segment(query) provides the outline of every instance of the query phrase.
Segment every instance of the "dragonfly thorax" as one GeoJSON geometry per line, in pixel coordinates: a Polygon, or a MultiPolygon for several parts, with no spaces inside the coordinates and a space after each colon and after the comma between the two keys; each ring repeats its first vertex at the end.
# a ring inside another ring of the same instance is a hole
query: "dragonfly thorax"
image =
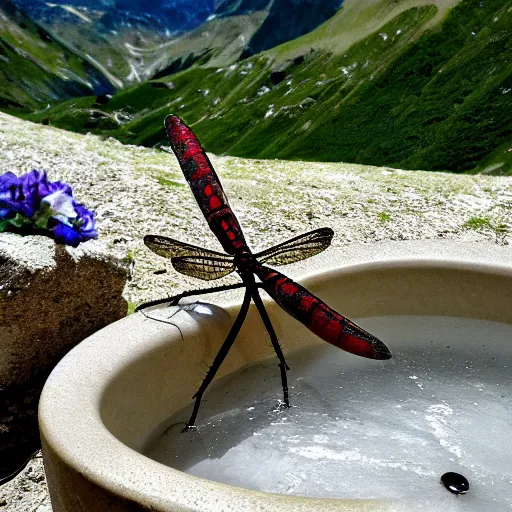
{"type": "Polygon", "coordinates": [[[247,272],[252,273],[252,268],[258,263],[255,257],[249,250],[245,250],[240,253],[234,256],[234,262],[239,273],[245,273],[247,272]]]}

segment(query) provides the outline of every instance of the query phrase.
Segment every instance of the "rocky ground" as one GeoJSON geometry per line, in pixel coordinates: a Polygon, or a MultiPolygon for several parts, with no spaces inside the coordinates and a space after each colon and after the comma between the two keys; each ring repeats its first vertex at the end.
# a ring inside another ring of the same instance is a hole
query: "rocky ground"
{"type": "MultiPolygon", "coordinates": [[[[390,240],[441,239],[508,245],[512,239],[512,178],[411,171],[338,163],[321,163],[256,160],[211,156],[212,160],[252,248],[258,250],[310,229],[330,225],[335,231],[334,246],[390,240]]],[[[167,295],[198,286],[197,281],[176,273],[167,261],[151,253],[141,242],[146,233],[161,234],[216,250],[222,250],[209,230],[182,175],[174,156],[163,151],[123,145],[114,140],[102,140],[94,136],[82,136],[45,126],[28,123],[0,113],[0,174],[9,171],[19,174],[35,169],[46,169],[51,180],[63,180],[72,185],[76,197],[96,213],[99,235],[120,257],[129,257],[133,262],[133,277],[126,287],[125,297],[133,304],[167,295]]],[[[33,512],[51,512],[41,459],[36,458],[19,477],[0,488],[0,511],[33,512]]]]}

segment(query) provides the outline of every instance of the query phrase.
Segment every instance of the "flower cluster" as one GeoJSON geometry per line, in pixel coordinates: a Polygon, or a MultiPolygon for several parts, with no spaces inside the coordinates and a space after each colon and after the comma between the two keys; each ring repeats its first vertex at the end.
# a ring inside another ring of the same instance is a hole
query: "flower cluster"
{"type": "Polygon", "coordinates": [[[97,237],[92,212],[74,200],[71,187],[67,184],[62,182],[49,182],[45,171],[34,170],[26,174],[18,177],[10,171],[0,176],[0,232],[7,231],[23,234],[42,234],[54,238],[56,242],[77,247],[79,243],[97,237]]]}

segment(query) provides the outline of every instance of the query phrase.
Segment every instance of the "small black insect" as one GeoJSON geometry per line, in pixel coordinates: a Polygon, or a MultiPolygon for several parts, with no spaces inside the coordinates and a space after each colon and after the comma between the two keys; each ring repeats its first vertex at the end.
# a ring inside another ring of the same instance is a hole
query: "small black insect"
{"type": "Polygon", "coordinates": [[[441,483],[451,492],[458,495],[461,494],[465,494],[469,489],[469,482],[464,476],[454,472],[448,472],[443,474],[441,478],[441,483]]]}

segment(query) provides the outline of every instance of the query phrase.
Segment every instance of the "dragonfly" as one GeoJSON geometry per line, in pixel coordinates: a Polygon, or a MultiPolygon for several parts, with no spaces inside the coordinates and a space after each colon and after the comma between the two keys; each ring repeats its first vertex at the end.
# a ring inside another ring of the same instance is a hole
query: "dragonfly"
{"type": "Polygon", "coordinates": [[[251,302],[255,304],[279,361],[284,406],[290,407],[287,377],[288,367],[278,339],[260,294],[260,289],[264,290],[279,306],[323,340],[339,348],[356,355],[377,360],[386,360],[392,357],[390,350],[383,342],[331,308],[325,303],[302,286],[278,271],[265,265],[278,266],[300,261],[318,254],[330,246],[334,233],[330,228],[316,229],[254,254],[248,246],[238,220],[230,206],[220,181],[207,155],[193,131],[178,116],[170,115],[165,118],[164,124],[167,136],[185,177],[210,228],[226,253],[219,252],[196,246],[161,235],[146,235],[143,242],[151,251],[170,260],[175,270],[185,275],[208,281],[219,279],[236,271],[243,282],[188,291],[175,296],[151,301],[138,306],[137,311],[165,303],[177,305],[182,298],[201,294],[218,292],[240,288],[245,288],[244,296],[236,319],[197,392],[192,398],[195,402],[192,413],[185,430],[194,428],[203,395],[232,347],[247,315],[251,302]]]}

